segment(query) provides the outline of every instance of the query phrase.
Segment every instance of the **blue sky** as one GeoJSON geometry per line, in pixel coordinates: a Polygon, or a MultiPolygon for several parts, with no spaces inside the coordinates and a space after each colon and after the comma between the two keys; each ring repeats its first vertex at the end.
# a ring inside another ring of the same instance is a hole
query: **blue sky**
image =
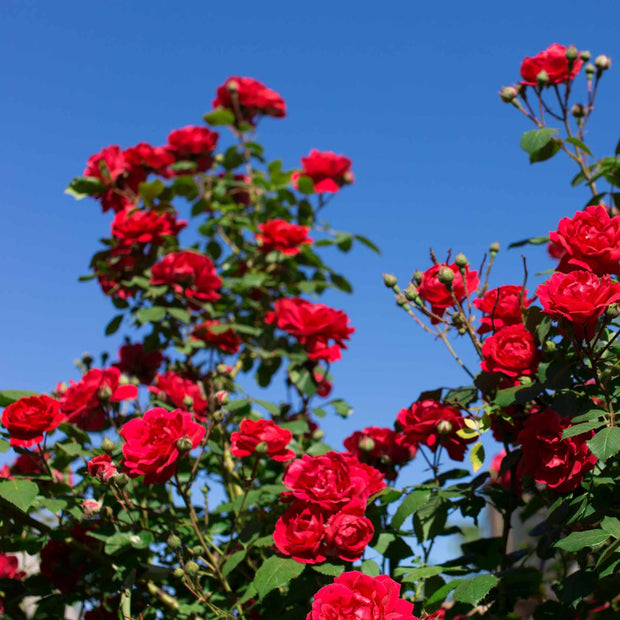
{"type": "MultiPolygon", "coordinates": [[[[555,229],[558,220],[582,207],[588,195],[570,187],[572,164],[560,156],[544,165],[530,166],[518,146],[521,133],[530,128],[524,118],[497,98],[498,89],[517,80],[520,60],[558,42],[620,58],[617,25],[619,10],[613,1],[599,1],[593,9],[576,2],[376,3],[331,2],[209,3],[189,0],[175,5],[161,0],[99,3],[4,0],[0,7],[0,51],[4,59],[0,158],[3,163],[0,203],[3,215],[0,387],[44,391],[79,375],[72,362],[83,352],[115,351],[122,336],[104,338],[103,328],[115,312],[94,283],[77,283],[111,220],[91,201],[76,202],[62,192],[71,178],[82,173],[87,156],[110,144],[163,143],[170,129],[198,123],[210,108],[216,87],[232,74],[256,77],[282,94],[288,103],[288,119],[264,121],[259,132],[270,156],[293,168],[313,147],[351,156],[357,182],[333,200],[326,215],[335,228],[369,235],[384,250],[380,258],[361,247],[347,255],[328,254],[336,266],[353,280],[354,296],[330,295],[328,303],[346,310],[357,330],[342,361],[334,366],[335,395],[347,398],[356,410],[352,420],[326,422],[332,444],[359,427],[387,424],[423,390],[441,385],[456,386],[467,382],[448,354],[399,310],[382,284],[381,271],[394,272],[405,283],[415,268],[427,269],[429,245],[441,256],[450,248],[464,251],[476,265],[491,241],[502,244],[555,229]]],[[[613,68],[604,80],[588,138],[597,156],[611,153],[616,143],[620,80],[613,68]]],[[[491,284],[520,283],[523,275],[518,251],[501,252],[491,284]]],[[[550,267],[542,249],[527,250],[531,273],[550,267]]]]}

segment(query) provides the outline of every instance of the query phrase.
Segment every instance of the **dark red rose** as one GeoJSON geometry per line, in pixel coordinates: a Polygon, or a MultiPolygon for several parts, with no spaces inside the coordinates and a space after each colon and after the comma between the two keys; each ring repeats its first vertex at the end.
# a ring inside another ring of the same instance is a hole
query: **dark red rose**
{"type": "Polygon", "coordinates": [[[226,195],[230,197],[236,204],[249,205],[251,202],[250,188],[252,183],[252,180],[250,176],[243,174],[233,174],[229,173],[222,173],[218,174],[218,178],[226,180],[226,195]]]}
{"type": "Polygon", "coordinates": [[[193,332],[193,339],[201,340],[225,353],[232,354],[237,353],[242,342],[240,338],[232,327],[226,327],[226,324],[216,320],[208,320],[196,326],[193,332]]]}
{"type": "Polygon", "coordinates": [[[135,418],[124,424],[119,433],[125,441],[123,446],[124,468],[131,478],[144,475],[144,484],[162,483],[168,481],[175,472],[178,458],[182,454],[177,446],[179,439],[190,439],[192,449],[198,446],[206,431],[205,427],[193,421],[191,413],[179,409],[168,411],[162,408],[154,408],[147,411],[142,418],[135,418]]]}
{"type": "Polygon", "coordinates": [[[25,572],[19,570],[19,561],[17,556],[8,555],[0,552],[0,579],[7,579],[20,580],[27,576],[25,572]]]}
{"type": "Polygon", "coordinates": [[[325,533],[325,526],[328,514],[320,507],[301,501],[295,501],[278,520],[275,527],[273,537],[276,548],[282,553],[291,557],[299,562],[311,564],[324,561],[326,557],[321,547],[325,533]]]}
{"type": "Polygon", "coordinates": [[[502,450],[496,454],[492,460],[490,467],[491,480],[501,485],[510,491],[515,493],[516,495],[520,495],[523,475],[523,463],[519,462],[516,471],[516,475],[513,490],[512,475],[511,467],[502,472],[502,464],[507,454],[506,450],[502,450]]]}
{"type": "Polygon", "coordinates": [[[163,176],[168,176],[167,168],[174,163],[174,157],[168,147],[161,146],[155,147],[145,142],[141,142],[136,145],[125,150],[124,155],[126,159],[134,167],[143,166],[149,170],[163,176]]]}
{"type": "Polygon", "coordinates": [[[329,362],[334,362],[341,358],[341,348],[347,348],[345,342],[355,330],[348,326],[348,317],[344,312],[319,303],[314,304],[300,298],[285,298],[275,301],[274,311],[268,313],[265,318],[265,323],[272,324],[294,336],[303,344],[308,354],[309,359],[316,361],[323,360],[329,362]],[[329,345],[330,340],[334,341],[333,345],[329,345]]]}
{"type": "Polygon", "coordinates": [[[101,606],[85,613],[83,620],[118,620],[118,612],[114,611],[108,611],[105,607],[101,606]]]}
{"type": "Polygon", "coordinates": [[[156,374],[164,359],[163,355],[160,350],[145,351],[143,344],[139,343],[131,344],[127,343],[118,350],[119,361],[112,365],[117,368],[123,373],[137,378],[143,384],[147,385],[152,382],[156,374]]]}
{"type": "Polygon", "coordinates": [[[89,474],[102,482],[106,482],[116,475],[117,471],[117,467],[112,463],[111,458],[108,454],[104,454],[92,458],[87,465],[89,474]]]}
{"type": "Polygon", "coordinates": [[[326,373],[321,369],[315,369],[313,372],[313,378],[316,383],[317,388],[316,393],[319,397],[326,398],[329,396],[332,390],[332,383],[326,379],[326,373]]]}
{"type": "Polygon", "coordinates": [[[275,461],[283,462],[295,459],[295,452],[286,448],[292,437],[292,432],[279,426],[270,420],[262,419],[257,420],[245,419],[240,422],[240,432],[233,432],[231,436],[231,453],[237,457],[246,457],[256,453],[265,453],[275,461]]]}
{"type": "Polygon", "coordinates": [[[532,334],[521,324],[506,326],[485,340],[482,348],[483,360],[480,365],[483,371],[491,373],[500,372],[510,377],[515,377],[534,374],[537,369],[540,357],[532,334]]]}
{"type": "Polygon", "coordinates": [[[59,401],[44,394],[40,396],[32,396],[24,397],[9,405],[4,410],[2,416],[2,424],[10,434],[10,445],[26,448],[43,441],[45,433],[50,432],[57,428],[59,424],[65,420],[66,415],[60,412],[60,406],[59,401]]]}
{"type": "Polygon", "coordinates": [[[548,409],[527,418],[523,430],[519,433],[518,440],[522,447],[524,468],[524,474],[532,476],[534,480],[562,493],[567,493],[575,489],[582,481],[585,474],[594,468],[597,459],[590,451],[586,442],[593,435],[592,431],[562,440],[562,430],[571,426],[570,421],[552,410],[548,409]]]}
{"type": "Polygon", "coordinates": [[[155,381],[155,385],[148,387],[149,391],[156,395],[158,399],[176,406],[185,410],[190,410],[200,415],[204,414],[208,408],[208,400],[201,385],[168,369],[164,374],[157,374],[155,381]]]}
{"type": "Polygon", "coordinates": [[[389,428],[367,427],[360,431],[356,431],[344,440],[344,447],[360,461],[369,464],[383,473],[387,480],[394,480],[396,476],[396,468],[407,463],[415,456],[417,449],[415,444],[406,445],[401,434],[389,428]]]}
{"type": "Polygon", "coordinates": [[[374,528],[371,521],[363,516],[363,508],[349,511],[345,509],[329,517],[325,527],[325,537],[324,544],[325,552],[328,557],[337,557],[343,560],[352,562],[359,559],[370,542],[374,534],[374,528]]]}
{"type": "Polygon", "coordinates": [[[186,220],[176,220],[176,213],[147,211],[131,208],[117,212],[111,225],[111,235],[122,245],[127,246],[137,243],[160,243],[164,237],[175,236],[188,225],[186,220]]]}
{"type": "Polygon", "coordinates": [[[466,427],[461,411],[457,408],[447,405],[435,400],[426,399],[412,404],[409,409],[401,409],[397,416],[398,425],[402,428],[403,435],[398,440],[400,444],[411,449],[421,444],[426,445],[432,452],[436,452],[439,447],[443,446],[452,460],[463,461],[467,445],[475,441],[475,438],[466,439],[459,436],[456,432],[466,427]]]}
{"type": "Polygon", "coordinates": [[[587,271],[574,271],[567,274],[555,272],[548,281],[538,286],[537,294],[543,307],[543,312],[556,320],[566,320],[573,325],[575,335],[579,338],[586,337],[590,339],[595,336],[597,320],[605,311],[607,307],[611,304],[620,302],[620,283],[612,282],[609,276],[598,277],[595,273],[587,271]]]}
{"type": "Polygon", "coordinates": [[[255,234],[260,249],[264,252],[278,251],[285,255],[294,256],[300,253],[302,245],[312,244],[313,240],[307,236],[310,228],[294,224],[281,219],[274,219],[258,225],[259,233],[255,234]]]}
{"type": "Polygon", "coordinates": [[[234,113],[238,123],[244,122],[253,125],[258,115],[269,116],[277,118],[286,117],[286,104],[280,95],[255,79],[244,77],[234,76],[227,79],[225,83],[217,88],[217,94],[212,104],[214,108],[226,108],[234,113]]]}
{"type": "Polygon", "coordinates": [[[547,72],[548,80],[547,85],[555,85],[564,83],[575,78],[579,71],[583,63],[579,57],[573,61],[571,65],[566,57],[566,46],[555,43],[533,57],[527,57],[522,61],[520,72],[523,79],[521,83],[525,85],[538,86],[538,81],[537,76],[542,71],[547,72]]]}
{"type": "Polygon", "coordinates": [[[217,292],[221,285],[221,280],[216,274],[214,265],[208,257],[191,251],[181,251],[168,254],[152,267],[152,276],[150,280],[152,284],[166,284],[173,288],[175,294],[184,296],[190,300],[200,302],[216,301],[221,295],[217,292]]]}
{"type": "Polygon", "coordinates": [[[70,381],[70,385],[59,396],[61,411],[67,414],[67,420],[85,431],[99,431],[106,425],[106,411],[105,406],[107,402],[117,403],[126,400],[132,400],[137,398],[138,394],[137,388],[133,385],[120,383],[121,371],[117,368],[111,367],[106,369],[92,369],[86,372],[78,382],[70,381]]]}
{"type": "Polygon", "coordinates": [[[483,297],[478,298],[473,301],[473,305],[485,314],[480,320],[481,325],[477,331],[481,334],[498,330],[505,326],[522,323],[522,310],[521,303],[523,303],[523,308],[527,308],[532,303],[532,299],[527,299],[527,290],[521,286],[515,285],[505,285],[495,289],[488,290],[483,297]]]}
{"type": "Polygon", "coordinates": [[[117,246],[107,251],[102,252],[96,255],[94,263],[95,272],[103,293],[111,297],[125,300],[134,296],[137,290],[136,287],[130,287],[123,283],[130,280],[137,275],[141,275],[141,269],[139,263],[139,258],[136,254],[132,253],[132,249],[125,246],[117,246]]]}
{"type": "MultiPolygon", "coordinates": [[[[479,280],[477,271],[469,271],[468,267],[465,268],[465,275],[464,279],[456,263],[450,264],[437,264],[428,269],[423,275],[422,280],[418,288],[418,292],[420,297],[431,305],[432,312],[438,316],[442,317],[446,309],[455,305],[453,296],[460,302],[466,297],[475,291],[479,284],[479,280]],[[452,282],[452,292],[448,289],[446,285],[438,280],[438,273],[443,267],[448,268],[454,272],[454,278],[452,282]]],[[[433,318],[432,322],[437,323],[439,319],[433,318]]]]}
{"type": "Polygon", "coordinates": [[[577,212],[573,218],[564,218],[559,222],[557,232],[551,231],[550,236],[551,244],[561,249],[560,262],[557,269],[564,272],[569,272],[575,270],[584,270],[591,271],[599,275],[611,274],[620,275],[620,219],[616,217],[611,218],[606,207],[602,205],[595,205],[587,207],[582,211],[577,212]]]}
{"type": "Polygon", "coordinates": [[[537,413],[540,410],[537,405],[528,405],[527,408],[522,405],[515,404],[501,409],[501,416],[499,413],[491,415],[491,428],[493,436],[499,443],[515,443],[518,433],[522,430],[524,421],[529,415],[537,413]]]}
{"type": "Polygon", "coordinates": [[[219,134],[211,131],[205,127],[195,126],[186,126],[186,127],[174,130],[169,134],[168,139],[169,150],[174,156],[177,161],[194,161],[197,165],[197,170],[203,172],[209,169],[213,162],[212,154],[217,145],[219,134]]]}
{"type": "Polygon", "coordinates": [[[322,588],[315,594],[311,612],[307,615],[306,620],[369,620],[373,619],[390,620],[419,620],[413,614],[414,604],[399,598],[400,584],[393,580],[387,575],[372,577],[357,571],[343,572],[333,583],[322,588]]]}
{"type": "Polygon", "coordinates": [[[300,171],[293,173],[291,180],[296,188],[298,180],[301,176],[308,177],[313,181],[315,193],[333,193],[338,192],[343,185],[354,183],[354,176],[350,169],[352,164],[350,159],[342,155],[338,155],[332,152],[323,152],[313,149],[307,157],[301,157],[302,167],[300,171]]]}

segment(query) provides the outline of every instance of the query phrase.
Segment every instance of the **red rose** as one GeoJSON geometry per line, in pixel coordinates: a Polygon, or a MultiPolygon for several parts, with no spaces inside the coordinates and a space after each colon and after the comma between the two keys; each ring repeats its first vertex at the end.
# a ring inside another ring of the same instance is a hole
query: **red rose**
{"type": "Polygon", "coordinates": [[[84,620],[118,620],[118,611],[108,611],[105,607],[101,606],[102,607],[95,608],[89,611],[84,614],[84,620]]]}
{"type": "Polygon", "coordinates": [[[102,252],[96,255],[94,260],[95,266],[95,272],[103,293],[114,298],[125,300],[134,296],[137,289],[134,287],[128,287],[123,282],[130,280],[135,276],[142,274],[138,262],[138,256],[132,254],[132,250],[125,246],[117,246],[107,251],[102,252]]]}
{"type": "Polygon", "coordinates": [[[268,313],[264,319],[267,324],[275,324],[281,329],[296,337],[306,349],[309,359],[315,361],[322,360],[333,362],[341,358],[341,348],[347,348],[344,342],[354,332],[354,328],[348,326],[348,317],[344,312],[319,303],[314,304],[300,298],[286,298],[275,301],[274,311],[268,313]],[[335,344],[329,346],[329,340],[334,340],[335,344]]]}
{"type": "Polygon", "coordinates": [[[167,147],[160,146],[154,147],[144,141],[125,150],[124,155],[127,161],[134,166],[143,166],[151,171],[163,176],[168,176],[167,168],[174,162],[174,156],[167,147]]]}
{"type": "Polygon", "coordinates": [[[606,207],[599,205],[585,207],[585,211],[578,211],[573,218],[564,218],[560,221],[556,232],[550,231],[550,240],[552,245],[561,249],[560,262],[558,266],[558,271],[569,272],[575,270],[584,270],[591,271],[599,275],[611,274],[620,275],[620,220],[616,217],[611,218],[606,207]]]}
{"type": "Polygon", "coordinates": [[[290,495],[323,508],[334,513],[352,503],[365,505],[370,497],[385,487],[385,483],[380,472],[371,467],[361,463],[349,455],[333,452],[329,452],[320,456],[305,455],[290,464],[283,479],[284,485],[291,490],[290,495]]]}
{"type": "Polygon", "coordinates": [[[590,452],[586,442],[593,435],[593,431],[562,440],[562,430],[571,426],[570,421],[552,410],[548,409],[527,418],[523,429],[518,436],[518,440],[522,447],[524,468],[524,473],[532,476],[534,480],[562,493],[566,493],[575,489],[582,481],[585,474],[593,468],[597,461],[596,457],[590,452]]]}
{"type": "Polygon", "coordinates": [[[478,298],[473,301],[473,305],[485,314],[480,320],[481,325],[477,332],[483,334],[492,331],[496,331],[505,326],[522,323],[522,310],[521,303],[525,309],[532,303],[532,299],[527,299],[527,290],[521,286],[515,285],[504,285],[496,289],[492,289],[486,292],[483,297],[478,298]]]}
{"type": "Polygon", "coordinates": [[[208,320],[196,326],[193,332],[193,339],[201,340],[225,353],[234,354],[238,352],[240,345],[242,341],[233,328],[230,327],[226,328],[226,324],[216,320],[208,320]]]}
{"type": "Polygon", "coordinates": [[[20,580],[27,576],[25,572],[19,570],[19,561],[17,556],[13,556],[2,553],[0,553],[0,579],[7,579],[20,580]]]}
{"type": "Polygon", "coordinates": [[[188,225],[186,220],[176,220],[176,214],[168,212],[145,211],[133,208],[129,208],[116,213],[111,226],[111,234],[122,245],[127,246],[137,243],[159,243],[165,237],[175,236],[188,225]]]}
{"type": "Polygon", "coordinates": [[[532,334],[521,324],[506,326],[485,340],[482,349],[483,360],[481,364],[482,370],[489,373],[500,372],[510,377],[515,377],[533,374],[537,369],[540,357],[532,334]]]}
{"type": "Polygon", "coordinates": [[[417,450],[416,444],[406,445],[403,441],[403,435],[391,429],[375,427],[367,427],[360,431],[356,431],[344,440],[344,447],[360,461],[368,464],[383,472],[387,480],[394,480],[396,476],[396,467],[404,465],[414,457],[417,450]]]}
{"type": "Polygon", "coordinates": [[[611,281],[608,275],[600,278],[594,273],[586,271],[574,271],[567,274],[555,272],[548,281],[538,286],[537,294],[543,307],[543,312],[555,319],[564,319],[573,324],[575,335],[580,338],[585,336],[590,339],[595,336],[597,319],[602,315],[610,304],[620,302],[620,284],[611,281]]]}
{"type": "Polygon", "coordinates": [[[127,343],[118,350],[119,361],[112,365],[117,368],[123,373],[137,378],[143,384],[147,385],[152,382],[156,374],[164,359],[163,355],[160,350],[145,351],[144,346],[140,343],[131,344],[127,343]]]}
{"type": "Polygon", "coordinates": [[[112,463],[111,458],[108,454],[104,454],[92,458],[87,465],[89,474],[102,482],[106,482],[115,475],[116,475],[117,471],[116,465],[112,463]]]}
{"type": "MultiPolygon", "coordinates": [[[[233,174],[229,172],[227,173],[219,173],[217,178],[225,180],[226,194],[229,197],[237,204],[248,206],[251,202],[250,188],[252,183],[252,180],[250,176],[243,174],[233,174]]],[[[205,210],[209,210],[207,207],[205,210]]]]}
{"type": "Polygon", "coordinates": [[[190,251],[181,251],[168,254],[152,267],[152,276],[150,282],[154,284],[165,284],[171,286],[176,294],[185,296],[190,300],[201,302],[215,301],[221,297],[217,291],[221,285],[221,280],[217,275],[212,261],[206,256],[190,251]]]}
{"type": "Polygon", "coordinates": [[[168,370],[163,374],[157,374],[155,381],[155,385],[148,388],[150,392],[154,394],[161,400],[172,404],[179,408],[186,410],[191,410],[200,415],[205,413],[208,408],[208,400],[201,385],[181,376],[173,371],[168,370]]]}
{"type": "Polygon", "coordinates": [[[521,83],[525,85],[538,86],[538,81],[537,76],[541,71],[545,71],[549,77],[547,85],[555,85],[564,83],[575,78],[579,71],[582,65],[582,61],[579,57],[573,61],[569,71],[569,61],[566,57],[566,47],[560,44],[554,43],[545,50],[533,57],[526,57],[521,63],[520,73],[523,79],[521,83]]]}
{"type": "Polygon", "coordinates": [[[474,442],[475,438],[466,439],[459,436],[456,432],[466,427],[460,409],[430,399],[426,399],[412,404],[408,409],[402,408],[397,416],[397,421],[404,434],[398,440],[402,445],[413,449],[419,444],[424,444],[434,453],[441,446],[445,447],[450,459],[463,462],[467,444],[474,442]]]}
{"type": "Polygon", "coordinates": [[[255,234],[257,240],[261,251],[265,252],[278,251],[285,255],[294,256],[301,252],[300,245],[312,244],[313,240],[307,236],[310,228],[294,224],[281,219],[274,219],[262,224],[258,224],[258,228],[260,232],[255,234]]]}
{"type": "Polygon", "coordinates": [[[211,131],[205,127],[193,126],[186,126],[186,127],[174,130],[169,134],[168,139],[169,149],[177,161],[194,161],[197,165],[197,170],[203,172],[209,169],[213,162],[212,154],[217,145],[219,134],[211,131]]]}
{"type": "Polygon", "coordinates": [[[60,405],[58,401],[46,395],[24,397],[9,405],[4,410],[2,416],[2,425],[8,430],[10,437],[10,445],[26,448],[42,442],[45,433],[53,431],[66,418],[65,414],[60,412],[60,405]]]}
{"type": "Polygon", "coordinates": [[[333,583],[322,588],[315,594],[311,612],[307,616],[306,620],[364,620],[368,619],[395,620],[418,620],[413,614],[414,604],[399,598],[400,588],[399,584],[386,575],[372,577],[357,571],[343,572],[333,583]]]}
{"type": "Polygon", "coordinates": [[[359,559],[370,542],[374,534],[374,528],[371,521],[358,512],[361,510],[353,510],[349,512],[345,510],[332,515],[327,522],[325,529],[325,539],[324,543],[326,555],[339,558],[345,561],[353,562],[359,559]]]}
{"type": "MultiPolygon", "coordinates": [[[[507,454],[506,450],[502,450],[496,454],[492,460],[489,470],[491,475],[491,480],[501,485],[510,491],[513,492],[512,474],[512,470],[510,467],[500,474],[503,462],[507,454]]],[[[523,463],[519,462],[516,471],[516,475],[514,485],[514,492],[516,495],[520,495],[523,475],[523,463]]]]}
{"type": "Polygon", "coordinates": [[[253,125],[258,114],[278,118],[286,117],[286,104],[280,95],[253,78],[233,76],[227,79],[225,83],[217,88],[217,94],[212,104],[214,108],[224,108],[232,111],[235,115],[238,123],[244,122],[253,125]]]}
{"type": "Polygon", "coordinates": [[[297,180],[302,176],[308,177],[313,181],[315,193],[333,193],[338,192],[341,187],[346,184],[352,184],[354,180],[353,174],[350,169],[352,163],[350,159],[342,155],[338,155],[332,152],[323,152],[313,149],[307,157],[301,157],[302,166],[302,170],[294,173],[291,178],[295,187],[297,187],[297,180]]]}
{"type": "Polygon", "coordinates": [[[283,462],[295,459],[295,452],[286,448],[292,437],[292,432],[277,425],[273,421],[263,419],[257,420],[245,419],[240,422],[240,431],[231,433],[231,453],[237,457],[247,457],[256,452],[265,453],[275,461],[283,462]]]}
{"type": "Polygon", "coordinates": [[[326,373],[321,369],[314,369],[313,372],[313,378],[316,383],[316,393],[319,397],[326,398],[329,396],[332,390],[332,383],[326,379],[326,373]]]}
{"type": "MultiPolygon", "coordinates": [[[[421,298],[429,303],[433,313],[440,317],[444,315],[444,310],[455,305],[454,297],[460,302],[467,296],[475,291],[479,284],[479,280],[477,271],[469,271],[468,267],[465,268],[465,275],[464,279],[456,263],[450,264],[437,264],[428,269],[423,275],[422,280],[418,288],[418,292],[421,298]],[[452,282],[452,293],[445,284],[439,281],[437,276],[440,270],[446,267],[450,269],[454,272],[454,278],[452,282]]],[[[432,323],[436,324],[439,319],[433,318],[432,323]]]]}
{"type": "Polygon", "coordinates": [[[136,399],[138,395],[137,387],[129,384],[120,384],[120,369],[113,367],[105,369],[92,369],[86,372],[78,382],[70,381],[69,387],[61,393],[59,398],[61,411],[67,414],[68,421],[87,431],[99,431],[105,426],[106,420],[105,403],[110,402],[117,402],[136,399]]]}
{"type": "Polygon", "coordinates": [[[190,439],[192,449],[198,446],[206,431],[205,427],[193,421],[190,413],[179,409],[168,411],[162,408],[154,408],[147,411],[142,418],[135,418],[124,424],[119,433],[125,441],[123,446],[124,468],[131,478],[144,475],[144,484],[162,483],[168,481],[176,471],[176,462],[180,455],[177,443],[180,439],[190,439]]]}
{"type": "Polygon", "coordinates": [[[326,560],[326,556],[321,548],[325,532],[326,514],[322,508],[302,501],[297,501],[291,505],[276,523],[273,537],[276,548],[282,553],[291,557],[299,562],[312,564],[326,560]]]}

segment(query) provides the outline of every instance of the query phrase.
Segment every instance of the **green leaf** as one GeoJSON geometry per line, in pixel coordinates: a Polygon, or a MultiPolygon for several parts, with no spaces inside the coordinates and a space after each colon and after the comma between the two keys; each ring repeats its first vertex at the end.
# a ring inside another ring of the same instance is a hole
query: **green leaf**
{"type": "Polygon", "coordinates": [[[7,480],[0,482],[0,496],[24,512],[27,512],[28,508],[32,505],[39,491],[37,484],[28,480],[7,480]]]}
{"type": "Polygon", "coordinates": [[[130,547],[136,549],[145,549],[153,542],[153,534],[148,531],[144,530],[137,534],[126,532],[119,532],[107,538],[105,545],[105,552],[109,554],[113,554],[125,548],[130,547]]]}
{"type": "Polygon", "coordinates": [[[573,137],[569,137],[565,141],[575,146],[583,151],[592,157],[592,153],[585,143],[578,139],[573,137]]]}
{"type": "Polygon", "coordinates": [[[9,441],[0,438],[0,453],[4,453],[9,450],[10,445],[9,441]]]}
{"type": "Polygon", "coordinates": [[[0,392],[0,407],[5,407],[11,404],[24,397],[40,395],[38,393],[30,391],[20,390],[5,390],[0,392]]]}
{"type": "Polygon", "coordinates": [[[105,335],[108,336],[114,334],[119,328],[122,322],[124,315],[120,314],[112,319],[108,324],[105,329],[105,335]]]}
{"type": "Polygon", "coordinates": [[[447,597],[449,593],[457,587],[463,580],[456,579],[444,585],[433,592],[433,593],[426,601],[425,605],[428,606],[434,605],[436,603],[441,602],[447,597]]]}
{"type": "Polygon", "coordinates": [[[484,448],[482,442],[477,442],[472,448],[470,454],[470,460],[474,473],[478,472],[484,462],[485,454],[484,448]]]}
{"type": "Polygon", "coordinates": [[[355,239],[373,251],[381,256],[381,252],[379,248],[370,240],[367,237],[357,234],[353,236],[355,239]]]}
{"type": "Polygon", "coordinates": [[[227,559],[222,567],[222,573],[224,577],[228,576],[244,559],[247,553],[247,549],[243,549],[234,553],[227,559]]]}
{"type": "Polygon", "coordinates": [[[258,595],[261,600],[271,591],[287,584],[293,579],[297,577],[303,572],[305,565],[297,562],[289,558],[283,558],[276,556],[271,556],[259,567],[252,583],[256,590],[258,595]]]}
{"type": "Polygon", "coordinates": [[[478,389],[474,386],[464,386],[449,391],[445,396],[443,400],[447,402],[459,404],[466,407],[475,402],[478,397],[478,389]]]}
{"type": "Polygon", "coordinates": [[[165,187],[164,183],[161,180],[157,179],[151,182],[144,182],[139,184],[138,190],[141,196],[142,196],[146,203],[150,203],[164,191],[165,187]]]}
{"type": "Polygon", "coordinates": [[[346,253],[352,248],[353,240],[353,235],[349,233],[339,232],[338,231],[335,241],[338,248],[342,251],[346,253]]]}
{"type": "Polygon", "coordinates": [[[408,570],[404,577],[402,578],[402,582],[409,583],[417,581],[421,579],[425,579],[441,574],[444,570],[442,566],[427,566],[425,567],[415,568],[411,570],[408,570]]]}
{"type": "Polygon", "coordinates": [[[620,540],[620,520],[614,517],[609,516],[605,516],[601,523],[601,528],[615,538],[620,540]]]}
{"type": "Polygon", "coordinates": [[[537,153],[551,142],[552,139],[557,130],[549,128],[543,128],[525,132],[522,136],[520,142],[520,147],[531,156],[532,155],[537,153]]]}
{"type": "Polygon", "coordinates": [[[429,500],[431,491],[423,489],[418,489],[410,493],[399,506],[391,521],[391,527],[397,530],[400,529],[406,518],[415,512],[429,500]]]}
{"type": "Polygon", "coordinates": [[[527,245],[541,245],[546,243],[550,240],[548,236],[539,236],[535,237],[529,238],[514,242],[508,245],[508,249],[520,247],[527,245]]]}
{"type": "Polygon", "coordinates": [[[569,552],[576,552],[586,547],[594,548],[602,544],[608,540],[611,534],[601,529],[594,529],[585,531],[573,532],[566,537],[556,542],[554,546],[569,552]]]}
{"type": "Polygon", "coordinates": [[[225,108],[219,108],[204,115],[203,118],[207,123],[213,126],[225,126],[234,124],[235,118],[234,113],[229,110],[225,108]]]}
{"type": "Polygon", "coordinates": [[[568,427],[563,431],[562,435],[562,439],[565,439],[582,434],[601,427],[605,423],[600,419],[579,424],[575,424],[568,427]]]}
{"type": "Polygon", "coordinates": [[[342,399],[336,399],[329,402],[334,408],[336,412],[340,417],[345,418],[349,417],[353,413],[353,409],[347,402],[342,399]]]}
{"type": "Polygon", "coordinates": [[[162,320],[166,315],[166,309],[158,306],[148,307],[139,309],[136,313],[135,316],[139,323],[143,324],[149,322],[156,322],[162,320]]]}
{"type": "Polygon", "coordinates": [[[616,454],[620,451],[620,428],[613,426],[601,430],[587,442],[587,444],[593,454],[601,461],[605,461],[616,454]]]}
{"type": "Polygon", "coordinates": [[[331,274],[330,279],[331,281],[338,289],[347,293],[352,293],[353,289],[351,285],[347,279],[338,274],[333,273],[335,274],[331,274]]]}
{"type": "Polygon", "coordinates": [[[166,309],[168,313],[173,317],[182,322],[189,325],[190,319],[190,315],[188,311],[182,308],[172,307],[166,309]]]}
{"type": "Polygon", "coordinates": [[[560,145],[561,143],[557,140],[553,139],[538,151],[531,154],[529,159],[531,163],[536,163],[540,162],[545,161],[553,157],[560,149],[560,145]]]}
{"type": "Polygon", "coordinates": [[[273,403],[266,401],[257,399],[253,399],[253,401],[261,406],[266,409],[270,413],[275,416],[279,416],[281,412],[280,407],[273,403]]]}
{"type": "Polygon", "coordinates": [[[107,185],[103,179],[92,177],[76,177],[69,185],[66,189],[65,193],[74,197],[75,199],[80,200],[87,196],[94,196],[99,195],[106,191],[107,185]]]}
{"type": "Polygon", "coordinates": [[[363,574],[368,575],[372,577],[376,577],[381,574],[381,570],[379,566],[375,561],[371,559],[366,559],[368,560],[363,561],[361,565],[360,569],[363,574]]]}
{"type": "Polygon", "coordinates": [[[608,414],[606,411],[598,409],[594,409],[582,414],[571,418],[571,423],[574,424],[592,420],[594,418],[599,418],[604,417],[608,414]]]}
{"type": "Polygon", "coordinates": [[[498,582],[498,578],[492,575],[479,575],[473,578],[461,581],[454,590],[454,600],[475,606],[487,595],[492,588],[496,586],[498,582]]]}
{"type": "Polygon", "coordinates": [[[314,193],[314,182],[310,177],[306,176],[300,176],[297,180],[297,189],[303,194],[309,195],[314,193]]]}
{"type": "Polygon", "coordinates": [[[345,566],[326,563],[318,565],[313,565],[312,569],[319,573],[324,575],[336,577],[343,573],[345,569],[345,566]]]}

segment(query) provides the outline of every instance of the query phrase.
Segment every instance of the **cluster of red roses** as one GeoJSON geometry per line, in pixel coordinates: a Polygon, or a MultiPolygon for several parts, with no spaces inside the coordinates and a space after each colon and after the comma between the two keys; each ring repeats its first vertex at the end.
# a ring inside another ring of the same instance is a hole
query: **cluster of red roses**
{"type": "Polygon", "coordinates": [[[321,456],[305,455],[288,466],[282,482],[290,490],[283,494],[283,500],[292,503],[277,522],[273,536],[278,551],[300,562],[312,564],[324,561],[328,558],[339,558],[346,561],[354,561],[360,558],[375,532],[370,520],[364,516],[368,500],[386,486],[380,472],[346,453],[329,452],[321,456]]]}

